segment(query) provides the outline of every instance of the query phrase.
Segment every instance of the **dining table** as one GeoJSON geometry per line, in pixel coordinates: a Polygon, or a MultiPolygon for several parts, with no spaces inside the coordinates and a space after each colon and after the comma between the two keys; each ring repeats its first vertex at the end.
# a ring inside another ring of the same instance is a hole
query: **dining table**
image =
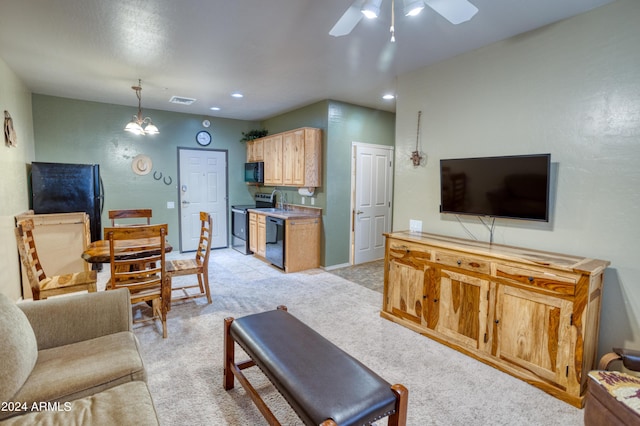
{"type": "MultiPolygon", "coordinates": [[[[137,239],[117,241],[115,248],[114,256],[119,260],[133,259],[145,257],[149,255],[157,254],[159,250],[156,248],[157,244],[157,239],[151,238],[145,238],[143,239],[137,239]],[[149,250],[144,248],[149,246],[149,250]]],[[[109,240],[98,240],[89,244],[82,254],[82,259],[89,263],[110,263],[110,244],[109,240]]],[[[172,247],[167,241],[165,244],[165,253],[172,252],[172,247]]]]}

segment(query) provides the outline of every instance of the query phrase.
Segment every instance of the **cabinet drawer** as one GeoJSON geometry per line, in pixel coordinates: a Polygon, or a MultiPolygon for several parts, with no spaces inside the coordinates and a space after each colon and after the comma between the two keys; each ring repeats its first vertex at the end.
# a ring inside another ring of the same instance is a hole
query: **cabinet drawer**
{"type": "Polygon", "coordinates": [[[418,252],[426,254],[429,260],[431,251],[425,245],[419,244],[403,241],[393,240],[389,242],[389,251],[391,255],[396,256],[402,256],[410,252],[418,252]]]}
{"type": "Polygon", "coordinates": [[[531,269],[498,264],[496,267],[496,277],[505,278],[516,282],[522,284],[564,295],[575,295],[575,289],[579,276],[568,273],[567,274],[546,272],[531,269]]]}
{"type": "Polygon", "coordinates": [[[439,251],[435,253],[435,262],[444,265],[485,274],[490,274],[491,270],[491,263],[488,261],[459,253],[451,253],[439,251]]]}

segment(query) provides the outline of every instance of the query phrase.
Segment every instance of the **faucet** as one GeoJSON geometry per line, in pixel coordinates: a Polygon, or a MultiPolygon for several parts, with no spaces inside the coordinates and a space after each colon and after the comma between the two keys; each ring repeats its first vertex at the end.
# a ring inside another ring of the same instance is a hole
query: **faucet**
{"type": "MultiPolygon", "coordinates": [[[[280,199],[279,205],[280,204],[280,209],[285,209],[286,198],[286,194],[284,193],[280,190],[276,188],[272,191],[270,199],[270,202],[273,203],[273,199],[277,191],[280,195],[279,199],[280,199]]],[[[276,198],[276,209],[278,205],[278,198],[276,198]]]]}

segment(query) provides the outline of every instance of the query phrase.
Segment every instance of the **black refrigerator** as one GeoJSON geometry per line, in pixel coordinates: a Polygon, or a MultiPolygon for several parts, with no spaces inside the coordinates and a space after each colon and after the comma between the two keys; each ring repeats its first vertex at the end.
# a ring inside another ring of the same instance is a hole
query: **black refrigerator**
{"type": "Polygon", "coordinates": [[[102,239],[101,215],[104,203],[104,193],[98,164],[74,164],[33,162],[31,170],[31,184],[32,208],[35,214],[65,213],[76,212],[86,212],[90,219],[91,242],[102,239]]]}

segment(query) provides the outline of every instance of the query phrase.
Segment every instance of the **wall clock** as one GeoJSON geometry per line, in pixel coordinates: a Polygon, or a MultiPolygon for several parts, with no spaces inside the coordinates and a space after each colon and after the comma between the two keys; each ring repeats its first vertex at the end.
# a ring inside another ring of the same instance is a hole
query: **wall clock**
{"type": "Polygon", "coordinates": [[[211,142],[212,139],[210,133],[204,130],[200,131],[196,134],[196,140],[199,145],[204,146],[208,146],[211,142]]]}

